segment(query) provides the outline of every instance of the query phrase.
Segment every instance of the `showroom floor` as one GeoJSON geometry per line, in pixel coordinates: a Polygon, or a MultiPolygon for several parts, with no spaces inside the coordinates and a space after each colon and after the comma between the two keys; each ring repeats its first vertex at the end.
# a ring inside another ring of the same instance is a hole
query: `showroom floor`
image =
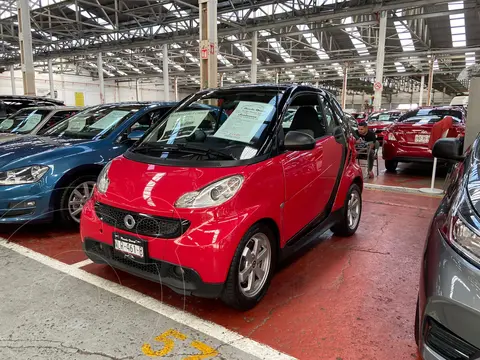
{"type": "Polygon", "coordinates": [[[142,358],[145,351],[161,352],[160,342],[153,338],[172,329],[175,347],[166,357],[177,359],[201,359],[193,356],[207,350],[218,358],[233,359],[266,358],[285,359],[271,348],[299,359],[415,359],[417,355],[413,334],[413,329],[420,260],[428,224],[440,200],[436,197],[366,189],[364,193],[364,208],[360,227],[356,235],[347,239],[325,236],[283,267],[275,277],[267,295],[255,309],[245,313],[239,313],[225,307],[221,302],[195,298],[184,298],[154,284],[114,270],[108,266],[91,264],[81,250],[80,237],[77,233],[51,230],[52,226],[26,227],[0,244],[10,249],[0,252],[0,292],[7,295],[1,316],[0,334],[11,334],[8,341],[0,343],[0,359],[28,357],[30,348],[25,345],[33,342],[43,350],[35,359],[48,359],[61,352],[64,359],[129,359],[142,358]],[[46,297],[41,303],[33,300],[46,297]],[[196,348],[189,345],[196,340],[196,348]],[[51,325],[39,327],[43,322],[51,325]],[[100,337],[103,341],[91,341],[100,337]]]}

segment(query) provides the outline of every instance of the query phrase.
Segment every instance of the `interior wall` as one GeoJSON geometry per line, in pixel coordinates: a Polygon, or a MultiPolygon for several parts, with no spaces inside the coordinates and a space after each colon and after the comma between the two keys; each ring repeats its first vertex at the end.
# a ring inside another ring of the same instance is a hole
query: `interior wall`
{"type": "MultiPolygon", "coordinates": [[[[64,100],[66,105],[75,105],[75,92],[83,92],[85,106],[100,104],[100,88],[98,79],[92,79],[91,77],[85,76],[54,74],[54,90],[57,91],[57,99],[64,100]]],[[[105,89],[105,102],[133,101],[137,101],[137,89],[135,81],[116,84],[104,77],[105,89]]],[[[150,83],[139,84],[138,101],[165,101],[163,86],[150,83]]],[[[50,91],[49,78],[48,73],[35,73],[36,92],[38,96],[46,96],[50,91]]],[[[10,71],[5,71],[0,76],[0,95],[12,95],[12,88],[10,75],[10,71]]],[[[23,83],[21,71],[15,71],[15,86],[17,95],[23,95],[23,83]]],[[[169,95],[169,101],[174,101],[176,97],[172,88],[169,95]]],[[[179,101],[189,94],[188,93],[179,92],[178,97],[179,101]]]]}

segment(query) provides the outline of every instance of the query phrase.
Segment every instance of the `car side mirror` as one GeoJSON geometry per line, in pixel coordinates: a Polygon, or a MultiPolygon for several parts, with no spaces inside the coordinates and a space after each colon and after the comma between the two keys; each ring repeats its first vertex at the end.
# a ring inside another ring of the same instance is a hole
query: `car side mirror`
{"type": "Polygon", "coordinates": [[[442,138],[437,140],[434,145],[432,151],[432,155],[437,158],[458,162],[463,161],[464,157],[462,153],[462,148],[460,140],[456,138],[442,138]]]}
{"type": "Polygon", "coordinates": [[[284,144],[284,148],[289,151],[293,151],[310,150],[315,148],[316,142],[313,136],[306,132],[300,131],[289,131],[285,137],[284,144]]]}
{"type": "Polygon", "coordinates": [[[144,134],[145,132],[142,130],[135,130],[131,132],[130,132],[127,137],[127,140],[132,141],[136,141],[140,139],[144,134]]]}

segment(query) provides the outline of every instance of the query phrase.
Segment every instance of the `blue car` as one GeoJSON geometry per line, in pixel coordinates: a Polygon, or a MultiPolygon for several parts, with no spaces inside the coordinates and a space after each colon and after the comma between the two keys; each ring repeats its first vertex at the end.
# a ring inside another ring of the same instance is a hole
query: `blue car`
{"type": "MultiPolygon", "coordinates": [[[[83,204],[90,197],[98,175],[105,164],[110,160],[122,154],[136,141],[143,136],[144,132],[177,104],[173,102],[166,103],[131,102],[101,105],[89,108],[66,120],[59,123],[40,136],[31,136],[27,135],[15,140],[3,142],[0,146],[0,223],[19,223],[43,221],[52,221],[57,214],[62,222],[79,223],[83,204]]],[[[213,114],[217,113],[219,109],[213,109],[213,114]]]]}

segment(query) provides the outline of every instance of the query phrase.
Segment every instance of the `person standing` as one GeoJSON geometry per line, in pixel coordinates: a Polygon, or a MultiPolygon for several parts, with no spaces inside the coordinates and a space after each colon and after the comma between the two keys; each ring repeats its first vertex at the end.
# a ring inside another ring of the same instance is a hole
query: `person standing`
{"type": "Polygon", "coordinates": [[[374,132],[368,129],[368,125],[366,121],[361,121],[358,125],[358,129],[353,133],[356,139],[357,149],[362,152],[366,152],[368,165],[368,172],[369,178],[373,178],[374,176],[373,170],[375,150],[375,145],[377,140],[374,132]]]}

